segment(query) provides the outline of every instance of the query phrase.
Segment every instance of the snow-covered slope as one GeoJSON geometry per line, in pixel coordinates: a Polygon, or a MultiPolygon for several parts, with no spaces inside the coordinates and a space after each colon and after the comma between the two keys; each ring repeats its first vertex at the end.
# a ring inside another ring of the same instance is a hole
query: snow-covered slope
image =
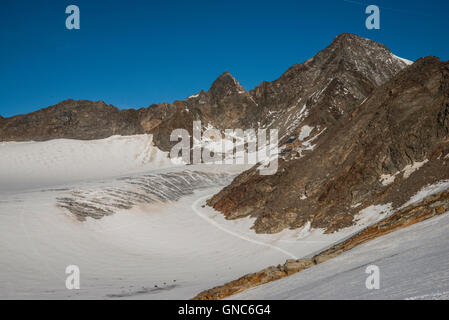
{"type": "MultiPolygon", "coordinates": [[[[389,206],[372,206],[361,211],[356,225],[328,235],[307,225],[303,229],[287,230],[273,235],[257,234],[251,229],[254,219],[226,220],[223,215],[203,204],[246,167],[207,165],[184,166],[172,164],[166,154],[151,145],[151,136],[117,137],[94,141],[56,140],[46,142],[0,143],[0,298],[83,299],[95,298],[188,299],[202,291],[291,258],[299,258],[310,255],[385,217],[389,212],[389,206]],[[81,273],[81,290],[67,290],[65,268],[70,265],[78,265],[81,273]]],[[[449,217],[441,217],[373,241],[339,257],[283,280],[242,293],[236,298],[387,298],[444,295],[449,289],[449,260],[446,250],[449,240],[446,233],[449,217]],[[383,289],[375,292],[364,289],[364,268],[368,263],[381,266],[383,289]]],[[[424,190],[411,200],[415,201],[448,185],[444,182],[424,190]]]]}
{"type": "Polygon", "coordinates": [[[191,298],[201,291],[270,265],[312,253],[348,235],[352,230],[327,236],[323,235],[320,230],[294,230],[275,235],[258,235],[249,229],[253,222],[249,219],[229,221],[209,207],[201,208],[205,201],[232,177],[210,166],[205,166],[186,171],[176,168],[151,171],[152,177],[140,191],[123,183],[142,182],[148,175],[136,175],[121,179],[113,179],[56,188],[36,189],[31,191],[0,195],[0,298],[127,298],[160,299],[171,298],[184,299],[191,298]],[[70,291],[65,288],[65,268],[69,265],[79,265],[81,272],[81,291],[70,291]],[[87,212],[111,212],[98,220],[87,217],[86,221],[80,222],[67,207],[68,203],[78,209],[84,204],[87,212]],[[184,194],[179,194],[178,187],[170,176],[185,178],[190,175],[196,181],[183,186],[184,194]],[[154,196],[151,192],[146,193],[142,190],[154,190],[159,187],[161,197],[147,202],[139,196],[154,196]],[[118,205],[128,202],[130,209],[123,209],[118,205]],[[162,194],[174,195],[174,199],[165,199],[162,194]],[[160,184],[163,176],[166,183],[160,184]]]}
{"type": "Polygon", "coordinates": [[[7,143],[0,144],[0,298],[141,298],[146,299],[191,298],[201,291],[234,279],[242,275],[291,258],[298,258],[316,251],[381,218],[382,214],[363,214],[358,225],[331,235],[323,235],[322,230],[299,229],[285,231],[275,235],[259,235],[249,228],[255,222],[249,218],[231,222],[209,207],[203,207],[206,200],[230,182],[234,176],[247,167],[205,165],[187,166],[174,166],[166,155],[151,145],[151,136],[130,137],[115,137],[94,141],[56,140],[45,142],[7,143]],[[81,290],[70,291],[65,288],[66,268],[70,265],[79,265],[81,274],[81,290]]]}
{"type": "Polygon", "coordinates": [[[371,241],[328,261],[281,280],[259,286],[231,297],[231,299],[449,299],[449,255],[447,249],[449,245],[449,215],[445,214],[417,224],[371,241]],[[379,267],[380,275],[380,290],[367,290],[365,283],[369,275],[365,272],[368,265],[375,265],[379,267]]]}
{"type": "Polygon", "coordinates": [[[84,141],[76,140],[60,139],[43,142],[6,142],[0,143],[0,192],[28,189],[82,181],[99,179],[161,168],[174,166],[165,153],[153,146],[151,135],[137,135],[133,136],[113,136],[107,139],[84,141]]]}

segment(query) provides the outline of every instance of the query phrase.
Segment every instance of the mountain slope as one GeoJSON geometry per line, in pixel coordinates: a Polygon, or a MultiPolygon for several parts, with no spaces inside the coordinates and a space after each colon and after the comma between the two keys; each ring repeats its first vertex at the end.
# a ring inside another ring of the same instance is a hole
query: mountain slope
{"type": "MultiPolygon", "coordinates": [[[[422,190],[411,199],[407,205],[382,220],[363,229],[319,252],[300,259],[289,259],[283,265],[271,266],[255,273],[248,274],[238,279],[202,292],[194,298],[203,300],[216,299],[222,299],[246,290],[293,275],[292,280],[305,273],[314,281],[317,275],[314,271],[321,269],[324,264],[332,267],[325,269],[325,278],[338,276],[334,271],[347,263],[343,257],[347,259],[355,252],[360,251],[364,253],[364,267],[370,264],[377,263],[385,259],[389,260],[396,256],[409,256],[417,266],[419,271],[428,261],[416,261],[416,256],[408,254],[412,251],[422,259],[422,247],[438,245],[438,249],[432,253],[433,262],[447,263],[447,259],[441,258],[441,252],[446,241],[440,237],[435,239],[432,233],[437,232],[442,235],[444,228],[431,226],[430,230],[422,227],[426,220],[440,220],[447,224],[447,211],[449,207],[449,201],[448,180],[422,190]],[[417,225],[410,229],[424,229],[424,234],[417,236],[408,231],[410,226],[417,225]],[[385,248],[385,243],[392,245],[395,254],[390,255],[384,253],[390,248],[385,248]],[[414,241],[411,247],[404,239],[414,241]],[[372,250],[373,247],[384,250],[372,250]],[[436,218],[443,214],[443,219],[436,218]],[[382,243],[384,238],[390,238],[382,243]],[[363,247],[372,248],[367,250],[363,247]],[[414,236],[410,240],[410,235],[414,236]]],[[[411,272],[421,280],[412,287],[419,292],[428,288],[435,288],[439,280],[445,281],[447,286],[448,275],[437,276],[445,268],[437,264],[428,268],[437,279],[430,278],[411,272]]],[[[401,292],[401,288],[396,281],[383,293],[387,294],[392,289],[401,292]]],[[[268,295],[271,293],[265,291],[267,286],[261,286],[258,291],[262,294],[268,295]]],[[[353,287],[346,287],[350,295],[358,291],[353,287]]],[[[358,281],[358,287],[362,286],[363,290],[367,292],[363,286],[366,281],[358,281]]],[[[343,283],[336,283],[334,287],[341,289],[343,283]]],[[[360,266],[346,271],[360,270],[360,266]]],[[[399,258],[399,265],[404,266],[404,262],[399,258]]],[[[322,298],[327,294],[321,291],[322,298]]],[[[267,287],[276,287],[276,283],[267,287]]],[[[291,296],[296,294],[290,291],[291,296]]]]}
{"type": "Polygon", "coordinates": [[[392,80],[376,89],[371,96],[339,124],[328,130],[328,134],[321,136],[315,150],[296,160],[281,161],[278,173],[272,176],[260,177],[254,169],[237,177],[233,183],[211,199],[208,203],[231,219],[249,215],[257,217],[255,228],[257,232],[275,233],[285,228],[299,228],[309,222],[313,228],[324,228],[328,233],[353,224],[355,215],[362,209],[373,204],[391,203],[395,207],[402,205],[406,200],[423,186],[449,177],[446,157],[449,152],[448,137],[449,95],[449,64],[430,57],[420,60],[400,73],[392,80]]]}
{"type": "Polygon", "coordinates": [[[449,298],[449,257],[446,252],[449,241],[447,234],[447,229],[449,225],[449,216],[446,214],[420,223],[371,241],[324,263],[320,264],[284,279],[259,286],[230,297],[232,299],[265,299],[272,300],[295,299],[301,300],[310,299],[354,299],[358,300],[377,299],[443,300],[449,298]],[[364,284],[368,276],[366,272],[367,265],[378,265],[380,272],[380,290],[367,290],[364,284]]]}

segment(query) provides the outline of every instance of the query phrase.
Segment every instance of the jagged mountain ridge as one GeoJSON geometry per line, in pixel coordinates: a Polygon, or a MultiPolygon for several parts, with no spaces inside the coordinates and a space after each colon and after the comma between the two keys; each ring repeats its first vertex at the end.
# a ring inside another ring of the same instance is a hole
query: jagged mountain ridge
{"type": "Polygon", "coordinates": [[[341,34],[328,47],[306,62],[292,67],[277,80],[263,83],[251,91],[246,91],[230,73],[226,72],[216,79],[209,90],[171,104],[163,103],[140,109],[120,110],[101,101],[99,102],[66,100],[56,105],[28,114],[0,120],[0,141],[48,140],[58,138],[65,138],[89,140],[103,138],[113,135],[128,135],[146,133],[153,133],[155,145],[165,151],[170,150],[173,143],[169,141],[170,133],[177,128],[183,128],[191,132],[193,120],[201,120],[204,125],[211,125],[219,129],[275,128],[280,130],[280,135],[284,141],[292,135],[297,134],[301,124],[306,120],[311,126],[324,128],[334,124],[345,113],[349,112],[373,91],[375,87],[387,80],[407,65],[402,60],[397,58],[383,45],[351,34],[341,34]]]}

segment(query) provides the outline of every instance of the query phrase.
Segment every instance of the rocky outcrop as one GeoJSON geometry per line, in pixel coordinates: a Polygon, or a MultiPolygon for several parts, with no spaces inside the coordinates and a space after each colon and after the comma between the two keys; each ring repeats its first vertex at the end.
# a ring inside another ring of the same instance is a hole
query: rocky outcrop
{"type": "Polygon", "coordinates": [[[305,258],[297,260],[287,260],[283,265],[273,266],[269,267],[258,272],[246,275],[238,279],[225,284],[202,292],[193,298],[197,300],[216,300],[225,298],[253,287],[283,278],[307,269],[331,259],[355,247],[374,239],[398,230],[447,212],[449,209],[449,189],[445,191],[432,195],[420,202],[406,207],[398,211],[389,217],[359,232],[353,236],[317,254],[310,258],[305,258]]]}
{"type": "Polygon", "coordinates": [[[377,88],[366,100],[345,116],[336,124],[327,128],[326,133],[316,138],[314,150],[297,157],[290,157],[280,161],[278,173],[271,176],[260,176],[254,168],[237,177],[232,184],[208,201],[209,205],[222,212],[227,218],[232,219],[250,215],[257,218],[254,227],[257,233],[275,233],[287,228],[298,228],[310,221],[312,228],[323,228],[329,233],[354,224],[355,215],[362,209],[373,204],[392,203],[396,209],[426,184],[449,178],[448,156],[449,152],[448,134],[449,98],[449,64],[432,57],[421,59],[401,72],[391,80],[377,88]]]}

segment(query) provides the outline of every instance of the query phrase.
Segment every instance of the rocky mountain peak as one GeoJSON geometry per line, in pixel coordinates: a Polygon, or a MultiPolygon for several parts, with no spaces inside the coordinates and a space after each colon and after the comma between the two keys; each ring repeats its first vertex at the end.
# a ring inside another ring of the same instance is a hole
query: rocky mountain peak
{"type": "Polygon", "coordinates": [[[365,43],[377,46],[381,46],[386,48],[383,44],[379,43],[352,33],[343,33],[339,35],[332,41],[331,46],[340,44],[353,45],[359,43],[365,43]]]}
{"type": "Polygon", "coordinates": [[[246,92],[239,82],[227,71],[226,71],[216,79],[213,83],[208,93],[214,98],[220,99],[233,94],[237,94],[246,92]]]}
{"type": "Polygon", "coordinates": [[[302,64],[297,64],[288,69],[280,78],[272,82],[265,82],[251,91],[251,95],[260,108],[266,112],[262,118],[262,124],[277,128],[283,138],[298,134],[302,126],[306,124],[312,127],[328,127],[333,125],[343,116],[349,113],[366,98],[377,87],[385,83],[408,65],[406,60],[397,57],[382,44],[349,33],[345,33],[336,37],[330,45],[302,64]]]}
{"type": "Polygon", "coordinates": [[[332,71],[341,71],[358,72],[370,80],[376,85],[380,85],[388,80],[399,71],[411,63],[406,60],[396,56],[384,45],[378,42],[367,39],[354,34],[344,33],[335,38],[331,44],[326,48],[318,53],[312,60],[319,65],[330,67],[332,71]]]}
{"type": "Polygon", "coordinates": [[[348,33],[343,33],[336,37],[331,43],[328,48],[339,51],[343,53],[343,52],[349,56],[356,53],[366,53],[370,50],[381,50],[390,53],[390,50],[384,45],[380,43],[354,34],[348,33]]]}

